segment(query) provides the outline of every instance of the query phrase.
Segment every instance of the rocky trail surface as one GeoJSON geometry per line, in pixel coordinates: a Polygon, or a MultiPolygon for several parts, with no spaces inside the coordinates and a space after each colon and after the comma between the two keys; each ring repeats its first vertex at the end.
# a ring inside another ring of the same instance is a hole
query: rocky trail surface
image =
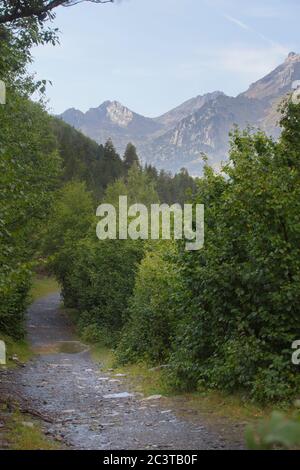
{"type": "Polygon", "coordinates": [[[175,406],[170,410],[170,400],[162,397],[145,397],[128,390],[127,378],[112,371],[104,373],[92,359],[88,350],[76,340],[70,321],[59,308],[60,300],[59,294],[51,294],[33,304],[28,312],[27,324],[29,340],[33,349],[38,354],[23,367],[0,373],[0,393],[8,393],[13,397],[21,397],[23,402],[41,419],[42,429],[49,436],[61,442],[64,447],[79,449],[166,449],[189,450],[236,448],[242,448],[242,434],[234,433],[231,438],[213,429],[202,421],[190,419],[178,413],[175,406]]]}

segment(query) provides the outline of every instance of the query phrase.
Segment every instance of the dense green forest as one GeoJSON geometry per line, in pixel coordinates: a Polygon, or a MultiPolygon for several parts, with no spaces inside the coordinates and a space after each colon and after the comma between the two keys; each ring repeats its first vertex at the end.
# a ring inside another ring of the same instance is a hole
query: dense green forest
{"type": "MultiPolygon", "coordinates": [[[[50,226],[50,240],[62,239],[61,230],[64,234],[63,244],[55,243],[52,258],[52,266],[62,285],[65,302],[79,311],[79,325],[84,337],[94,341],[104,341],[115,348],[120,363],[146,361],[152,364],[168,364],[168,379],[175,388],[191,390],[204,387],[240,393],[262,403],[291,399],[298,393],[299,375],[291,361],[291,345],[299,333],[299,261],[300,233],[299,214],[300,194],[299,163],[300,107],[289,102],[283,110],[281,139],[276,143],[261,132],[235,131],[232,136],[230,158],[220,175],[207,166],[203,177],[198,179],[192,201],[205,204],[205,248],[197,252],[186,252],[182,242],[159,241],[155,242],[100,240],[95,239],[95,222],[91,214],[91,197],[81,184],[64,186],[50,226]],[[80,212],[83,216],[79,219],[75,215],[80,212]]],[[[159,199],[154,185],[140,168],[132,167],[126,178],[122,177],[109,185],[103,199],[110,202],[116,201],[119,194],[128,194],[130,200],[137,200],[148,204],[159,199]]]]}
{"type": "Polygon", "coordinates": [[[145,361],[150,364],[167,364],[166,377],[172,387],[182,390],[209,388],[241,393],[246,397],[262,403],[293,400],[299,389],[300,377],[291,361],[291,343],[299,337],[300,285],[300,106],[288,101],[282,109],[282,135],[277,143],[263,133],[250,130],[232,132],[229,161],[219,174],[207,165],[202,178],[192,179],[184,169],[175,176],[140,163],[134,147],[130,142],[123,157],[118,155],[111,140],[102,147],[66,124],[48,115],[44,104],[30,101],[33,91],[44,93],[45,83],[34,81],[25,71],[31,59],[30,49],[36,43],[56,42],[55,32],[45,29],[42,19],[32,18],[11,28],[2,26],[0,32],[0,78],[7,86],[7,104],[0,107],[0,177],[1,195],[0,218],[1,241],[0,262],[0,331],[20,339],[24,333],[24,313],[28,304],[32,273],[42,260],[61,283],[64,304],[78,311],[78,326],[85,340],[103,342],[113,348],[120,363],[145,361]],[[186,252],[181,241],[97,240],[95,209],[100,202],[116,202],[120,194],[127,194],[129,201],[149,204],[160,201],[170,203],[187,201],[205,204],[205,248],[197,252],[186,252]]]}

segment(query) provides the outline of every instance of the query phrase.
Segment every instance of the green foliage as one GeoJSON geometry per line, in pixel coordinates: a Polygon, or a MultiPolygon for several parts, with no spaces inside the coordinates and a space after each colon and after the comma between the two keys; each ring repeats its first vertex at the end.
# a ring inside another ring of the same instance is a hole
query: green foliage
{"type": "MultiPolygon", "coordinates": [[[[0,330],[17,339],[23,335],[23,319],[28,300],[28,293],[30,288],[31,266],[30,262],[37,250],[42,227],[48,215],[53,198],[53,193],[57,186],[60,169],[60,160],[56,151],[55,140],[50,127],[50,119],[41,105],[30,102],[28,97],[35,91],[43,92],[45,81],[35,82],[26,72],[26,68],[32,60],[30,49],[35,45],[56,41],[55,31],[47,29],[37,18],[33,19],[28,18],[0,27],[0,79],[5,82],[7,91],[7,102],[5,106],[0,106],[0,185],[1,190],[0,215],[0,330]]],[[[8,5],[0,6],[0,17],[8,5]]]]}
{"type": "MultiPolygon", "coordinates": [[[[65,305],[69,307],[75,307],[79,312],[78,326],[84,337],[94,340],[100,336],[110,343],[115,342],[120,330],[124,325],[126,308],[133,289],[136,270],[143,253],[143,241],[121,240],[98,240],[96,235],[91,196],[87,193],[83,184],[72,182],[61,190],[48,229],[45,247],[47,253],[53,253],[51,264],[52,269],[61,284],[65,305]]],[[[111,202],[118,199],[119,194],[131,194],[129,186],[135,182],[145,203],[149,195],[146,189],[141,170],[133,167],[129,173],[127,183],[122,179],[109,186],[103,200],[111,202]]]]}
{"type": "Polygon", "coordinates": [[[103,196],[108,185],[124,175],[126,171],[125,164],[117,153],[110,139],[105,145],[99,145],[94,141],[85,136],[80,132],[58,118],[52,118],[52,125],[60,155],[62,159],[63,166],[62,177],[62,184],[73,180],[85,182],[87,187],[92,193],[95,200],[99,201],[103,196]]]}
{"type": "Polygon", "coordinates": [[[104,189],[111,183],[117,179],[124,175],[124,165],[110,138],[106,143],[103,150],[103,157],[101,161],[101,171],[102,185],[104,189]]]}
{"type": "Polygon", "coordinates": [[[106,343],[102,339],[107,337],[103,335],[103,331],[101,331],[98,324],[96,323],[88,323],[87,325],[79,325],[79,327],[81,326],[80,331],[80,335],[83,341],[92,344],[106,343]]]}
{"type": "Polygon", "coordinates": [[[28,295],[31,284],[31,271],[26,266],[21,264],[13,266],[10,266],[6,263],[1,272],[0,279],[0,332],[10,336],[15,339],[19,339],[23,337],[24,333],[24,313],[28,304],[28,295]]]}
{"type": "MultiPolygon", "coordinates": [[[[55,149],[55,142],[53,136],[49,130],[49,118],[41,107],[28,101],[16,95],[11,95],[7,105],[0,107],[0,126],[3,133],[1,137],[0,172],[0,183],[2,188],[0,227],[6,242],[14,245],[14,255],[23,257],[24,244],[18,243],[23,239],[34,239],[34,233],[39,225],[47,216],[53,193],[57,186],[57,180],[59,173],[60,160],[55,149]]],[[[28,251],[28,242],[25,250],[28,251]]]]}
{"type": "MultiPolygon", "coordinates": [[[[204,204],[206,209],[206,245],[200,252],[185,252],[184,243],[172,244],[162,243],[148,244],[146,250],[143,242],[112,240],[97,241],[87,210],[86,224],[76,237],[69,237],[64,225],[68,217],[63,210],[56,226],[64,227],[59,238],[49,235],[54,242],[53,249],[61,247],[57,269],[65,273],[61,277],[66,304],[79,309],[79,326],[85,337],[93,341],[105,338],[106,343],[117,344],[118,361],[129,362],[144,360],[155,363],[170,362],[169,379],[179,389],[194,389],[202,386],[229,392],[238,392],[262,403],[291,400],[298,390],[299,378],[291,361],[291,344],[298,336],[299,299],[300,237],[299,209],[300,200],[299,155],[297,148],[299,121],[299,107],[290,104],[283,117],[284,128],[281,140],[277,144],[262,133],[234,132],[229,163],[224,167],[223,174],[216,174],[208,166],[202,179],[198,179],[194,202],[204,204]],[[90,225],[90,232],[86,235],[86,225],[90,225]]],[[[155,172],[133,164],[126,175],[108,185],[103,201],[117,205],[119,195],[128,195],[129,203],[142,202],[147,205],[157,201],[155,172]]],[[[72,197],[67,202],[71,214],[82,197],[72,197]]],[[[114,152],[110,142],[106,150],[114,152]]]]}
{"type": "Polygon", "coordinates": [[[103,153],[103,147],[98,145],[98,144],[59,119],[53,118],[51,123],[56,139],[59,152],[62,159],[62,179],[63,183],[68,182],[72,180],[85,181],[88,189],[96,191],[98,184],[100,187],[99,180],[99,161],[103,153]]]}
{"type": "Polygon", "coordinates": [[[299,167],[300,155],[295,143],[300,130],[299,107],[291,104],[286,111],[283,122],[285,126],[280,143],[275,143],[262,133],[252,135],[247,131],[233,134],[230,162],[224,169],[225,176],[216,175],[208,168],[204,177],[198,184],[198,191],[195,202],[204,203],[206,210],[206,243],[204,249],[198,252],[181,252],[179,259],[182,269],[186,292],[190,293],[190,302],[182,301],[183,319],[179,326],[172,359],[172,380],[178,387],[193,388],[202,385],[231,392],[239,390],[261,402],[291,400],[296,393],[299,385],[299,376],[291,362],[291,343],[299,337],[299,327],[300,235],[300,180],[299,167]]]}
{"type": "MultiPolygon", "coordinates": [[[[5,341],[6,351],[6,367],[13,368],[18,367],[18,363],[13,359],[16,355],[20,362],[25,363],[29,361],[33,357],[33,353],[29,345],[26,340],[15,337],[8,336],[2,332],[0,332],[0,340],[5,341]]],[[[0,369],[1,371],[1,366],[0,369]]]]}
{"type": "MultiPolygon", "coordinates": [[[[147,165],[142,169],[134,146],[130,142],[126,149],[123,160],[118,155],[110,138],[105,145],[99,145],[94,141],[85,136],[80,132],[58,118],[52,118],[52,126],[56,139],[57,148],[62,159],[62,184],[73,180],[85,182],[87,187],[92,193],[94,198],[97,202],[102,199],[108,187],[113,185],[118,179],[125,183],[130,173],[132,182],[126,187],[133,187],[133,178],[135,173],[137,183],[142,176],[150,191],[155,190],[160,201],[172,204],[176,202],[184,203],[187,199],[188,195],[194,191],[196,186],[193,178],[188,175],[187,171],[183,169],[174,176],[163,171],[159,173],[152,165],[147,165]]],[[[138,189],[138,183],[134,187],[138,189]]],[[[118,194],[127,194],[123,192],[118,194]]]]}
{"type": "Polygon", "coordinates": [[[145,165],[145,171],[154,183],[159,197],[159,199],[162,203],[166,203],[171,205],[177,203],[183,204],[189,200],[196,189],[196,179],[192,178],[188,173],[186,169],[182,168],[178,174],[172,175],[164,170],[160,170],[159,174],[155,167],[149,165],[145,165]]]}
{"type": "Polygon", "coordinates": [[[11,90],[6,106],[0,106],[0,124],[1,132],[0,155],[0,183],[1,191],[0,214],[0,234],[1,238],[0,261],[1,266],[0,279],[0,296],[1,300],[0,317],[0,329],[10,335],[15,336],[20,336],[22,332],[22,323],[24,311],[27,304],[27,296],[30,286],[29,266],[28,262],[33,258],[39,244],[41,231],[49,212],[59,175],[60,161],[55,149],[54,139],[49,126],[49,118],[39,105],[31,103],[25,98],[11,90]]]}
{"type": "MultiPolygon", "coordinates": [[[[177,387],[183,389],[210,388],[230,392],[234,391],[263,403],[291,400],[297,394],[300,378],[291,362],[291,343],[299,337],[300,273],[300,106],[289,102],[283,110],[281,139],[276,143],[261,132],[235,131],[232,136],[230,160],[219,176],[207,167],[203,178],[194,181],[184,169],[174,177],[151,166],[141,167],[134,146],[129,143],[122,161],[110,140],[102,147],[65,124],[47,115],[42,105],[30,102],[29,98],[34,91],[44,92],[46,81],[34,82],[25,69],[32,60],[30,49],[33,45],[56,42],[56,32],[45,25],[45,17],[37,15],[0,26],[0,79],[7,84],[7,106],[0,106],[0,238],[0,330],[15,338],[22,337],[24,312],[27,306],[32,266],[30,262],[42,250],[49,258],[49,265],[61,284],[65,305],[78,309],[78,325],[85,339],[117,345],[118,359],[123,362],[145,360],[155,363],[169,361],[169,380],[177,387]],[[95,232],[94,202],[100,198],[117,206],[119,195],[127,195],[129,203],[179,202],[184,203],[188,198],[205,205],[205,248],[198,252],[185,252],[183,242],[146,244],[140,240],[97,240],[95,232]]],[[[270,421],[248,435],[249,446],[261,448],[293,447],[299,444],[299,422],[274,413],[270,421]]],[[[0,5],[0,18],[4,10],[0,5]]]]}
{"type": "Polygon", "coordinates": [[[129,304],[127,322],[122,334],[122,338],[118,346],[117,353],[118,360],[123,363],[144,360],[148,362],[161,363],[168,360],[171,345],[178,319],[178,314],[176,308],[176,298],[181,288],[181,282],[178,270],[171,258],[174,254],[176,247],[172,242],[163,241],[150,244],[137,272],[133,294],[129,304]]]}
{"type": "MultiPolygon", "coordinates": [[[[57,30],[49,27],[37,18],[29,18],[6,24],[1,24],[0,25],[0,79],[5,82],[9,92],[12,90],[16,91],[23,96],[29,97],[34,91],[38,90],[44,93],[46,82],[45,80],[35,81],[27,73],[27,65],[32,62],[31,47],[38,45],[50,43],[54,45],[57,41],[57,30]]],[[[9,2],[1,2],[0,7],[0,23],[1,23],[1,15],[4,7],[3,3],[7,4],[9,2]]]]}
{"type": "Polygon", "coordinates": [[[58,253],[66,247],[72,247],[82,238],[86,235],[93,219],[94,209],[92,197],[91,193],[87,191],[85,183],[73,181],[68,183],[57,193],[50,217],[50,221],[44,239],[44,251],[48,254],[54,254],[58,253]]]}
{"type": "Polygon", "coordinates": [[[125,314],[129,299],[132,293],[137,266],[141,258],[143,250],[142,243],[138,241],[108,240],[100,241],[94,236],[83,240],[79,243],[73,257],[71,267],[64,282],[64,298],[68,305],[77,308],[80,312],[78,324],[80,330],[86,335],[90,335],[93,328],[92,336],[95,337],[95,324],[100,332],[98,336],[103,338],[103,342],[107,344],[114,343],[126,319],[125,314]]]}
{"type": "Polygon", "coordinates": [[[124,167],[125,165],[125,169],[128,173],[128,171],[133,165],[135,165],[139,166],[139,159],[136,151],[136,147],[131,143],[128,143],[125,152],[123,159],[124,167]]]}
{"type": "Polygon", "coordinates": [[[149,177],[146,172],[141,169],[140,166],[134,163],[128,172],[127,176],[119,179],[109,185],[106,190],[104,197],[104,201],[118,207],[119,200],[119,196],[127,196],[128,200],[128,205],[139,203],[146,205],[148,207],[152,204],[160,202],[157,194],[154,182],[149,177]]]}
{"type": "Polygon", "coordinates": [[[48,265],[50,269],[62,286],[62,291],[67,306],[72,306],[72,299],[74,295],[69,282],[69,274],[73,267],[77,245],[87,234],[93,220],[94,209],[91,194],[87,191],[84,183],[80,182],[70,182],[65,185],[57,194],[56,200],[50,218],[49,223],[43,236],[43,251],[44,255],[50,256],[48,265]]]}
{"type": "Polygon", "coordinates": [[[300,418],[299,414],[295,414],[295,416],[291,418],[286,417],[283,413],[274,411],[268,420],[261,421],[258,426],[249,426],[246,430],[246,437],[247,447],[252,450],[264,450],[285,449],[290,450],[295,449],[299,449],[300,445],[300,418]]]}

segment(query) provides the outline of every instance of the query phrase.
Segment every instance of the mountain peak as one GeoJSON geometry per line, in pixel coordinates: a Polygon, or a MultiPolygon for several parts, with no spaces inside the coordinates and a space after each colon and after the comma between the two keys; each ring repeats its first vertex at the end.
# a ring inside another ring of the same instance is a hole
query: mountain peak
{"type": "Polygon", "coordinates": [[[98,107],[98,109],[104,108],[108,108],[106,107],[108,106],[113,102],[109,100],[105,100],[105,101],[101,103],[98,107]]]}
{"type": "Polygon", "coordinates": [[[107,116],[108,116],[112,123],[119,125],[121,127],[127,127],[129,124],[133,119],[133,112],[131,111],[126,107],[117,101],[113,101],[108,104],[106,108],[107,112],[107,116]]]}
{"type": "Polygon", "coordinates": [[[235,97],[230,97],[219,91],[196,96],[188,100],[161,116],[154,118],[147,118],[132,111],[116,100],[102,102],[100,106],[90,109],[85,113],[71,109],[62,114],[61,118],[99,143],[104,144],[110,136],[118,152],[123,153],[129,141],[136,145],[141,159],[166,170],[177,171],[184,166],[194,174],[200,174],[202,167],[201,154],[205,152],[212,163],[217,164],[226,157],[228,150],[228,134],[235,123],[242,129],[249,125],[259,127],[275,138],[279,137],[280,131],[278,124],[279,116],[277,112],[278,105],[285,96],[293,91],[293,85],[300,80],[300,54],[291,51],[283,62],[265,76],[251,85],[247,91],[235,97]]]}
{"type": "Polygon", "coordinates": [[[214,91],[203,95],[199,95],[186,101],[180,105],[168,112],[157,118],[156,117],[156,121],[162,124],[168,128],[170,128],[178,123],[182,119],[195,112],[201,109],[207,102],[212,101],[219,97],[224,95],[224,93],[220,91],[214,91]]]}
{"type": "Polygon", "coordinates": [[[112,105],[116,105],[124,107],[126,107],[121,104],[123,103],[121,103],[116,100],[106,100],[97,107],[99,108],[107,108],[107,107],[112,105]]]}
{"type": "Polygon", "coordinates": [[[287,57],[285,61],[286,62],[295,62],[300,61],[300,54],[298,54],[294,52],[290,52],[287,57]]]}
{"type": "Polygon", "coordinates": [[[300,71],[300,54],[291,51],[284,62],[267,75],[250,86],[248,90],[241,95],[254,99],[275,100],[279,98],[292,90],[292,85],[295,80],[299,79],[300,71]]]}

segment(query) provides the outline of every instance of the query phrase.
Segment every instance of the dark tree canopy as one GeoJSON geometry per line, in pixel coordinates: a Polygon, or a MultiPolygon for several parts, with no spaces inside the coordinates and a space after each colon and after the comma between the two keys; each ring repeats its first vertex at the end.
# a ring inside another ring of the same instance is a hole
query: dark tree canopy
{"type": "Polygon", "coordinates": [[[60,6],[66,6],[66,7],[74,5],[83,1],[89,1],[93,3],[113,3],[114,0],[0,0],[0,24],[12,23],[18,20],[26,19],[34,17],[41,21],[53,18],[53,10],[60,6]]]}
{"type": "Polygon", "coordinates": [[[138,166],[140,166],[140,164],[136,149],[136,148],[132,143],[128,143],[127,147],[126,148],[123,160],[125,167],[126,171],[127,171],[135,164],[138,166]]]}

